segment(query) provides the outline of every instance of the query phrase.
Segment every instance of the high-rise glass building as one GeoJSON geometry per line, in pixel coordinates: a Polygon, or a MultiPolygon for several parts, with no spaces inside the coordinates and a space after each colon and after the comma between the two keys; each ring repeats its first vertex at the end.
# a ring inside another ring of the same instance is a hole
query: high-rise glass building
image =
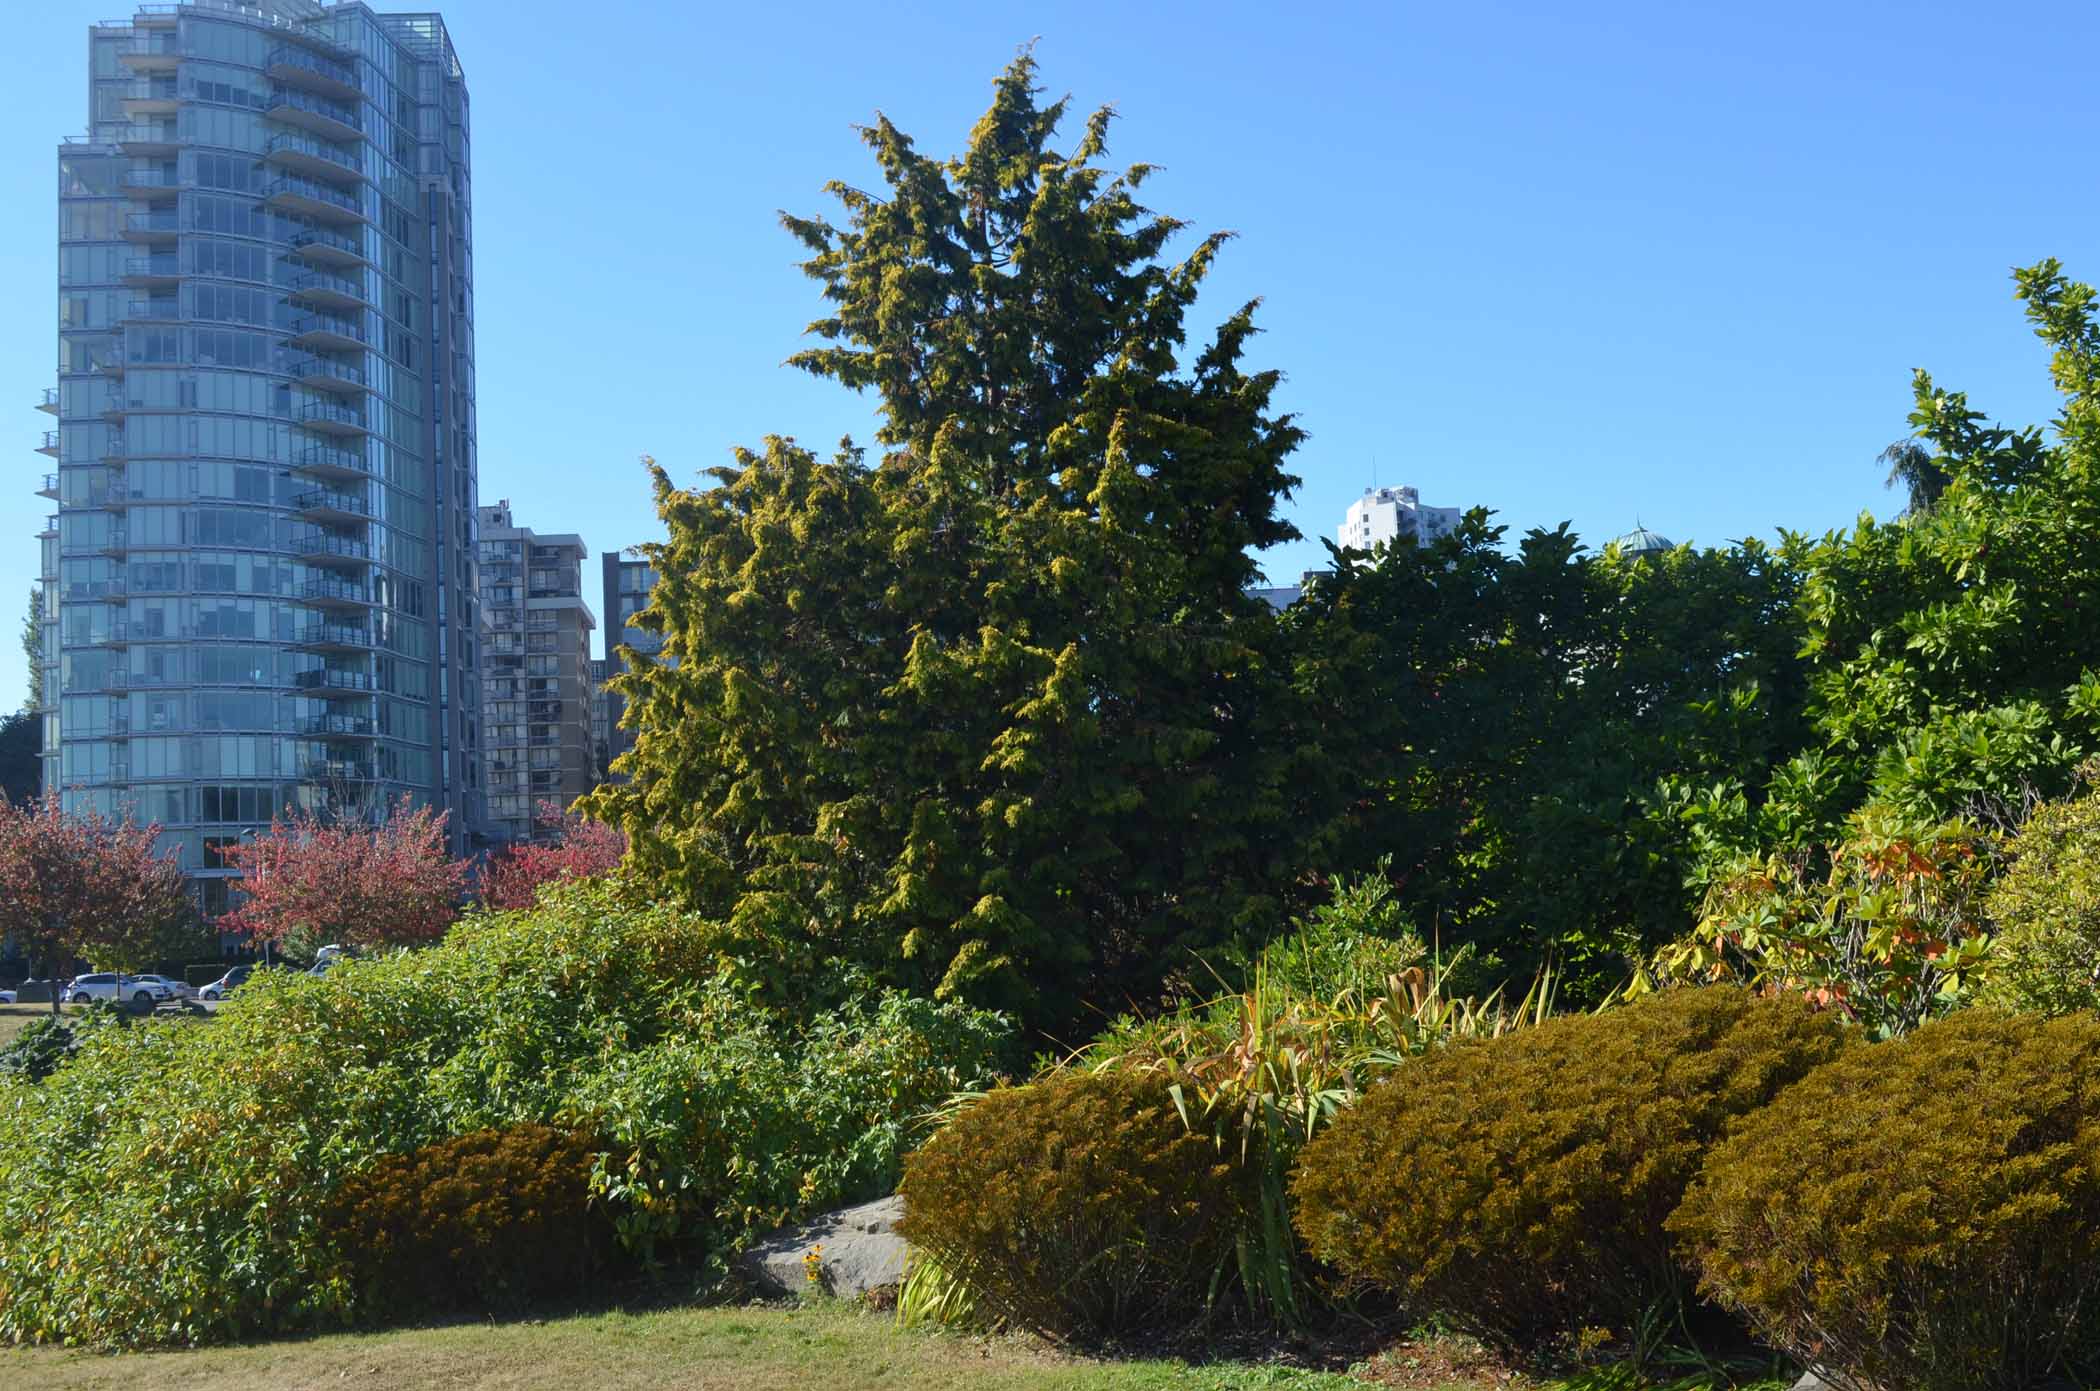
{"type": "Polygon", "coordinates": [[[349,0],[188,0],[141,5],[132,20],[89,30],[89,131],[59,148],[59,363],[43,493],[57,505],[42,538],[45,630],[41,671],[45,782],[69,802],[161,822],[211,905],[224,893],[219,850],[289,806],[371,816],[403,795],[449,810],[461,849],[481,826],[474,526],[477,507],[469,106],[463,70],[437,14],[385,14],[349,0]]]}
{"type": "MultiPolygon", "coordinates": [[[[661,633],[629,626],[631,618],[648,606],[658,576],[652,564],[645,559],[633,558],[616,550],[602,555],[603,601],[607,612],[605,646],[609,671],[616,675],[631,669],[618,650],[623,646],[654,658],[659,655],[664,641],[661,633]]],[[[607,763],[634,749],[634,732],[618,727],[627,707],[624,698],[608,688],[606,696],[607,763]]],[[[607,773],[614,781],[626,781],[626,773],[607,773]]]]}

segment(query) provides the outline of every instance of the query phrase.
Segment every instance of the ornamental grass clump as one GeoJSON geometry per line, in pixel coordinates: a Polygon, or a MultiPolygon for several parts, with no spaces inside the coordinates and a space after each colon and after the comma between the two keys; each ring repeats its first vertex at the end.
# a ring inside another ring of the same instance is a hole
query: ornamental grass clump
{"type": "Polygon", "coordinates": [[[1714,1150],[1670,1227],[1682,1240],[1708,1294],[1743,1312],[1768,1343],[1856,1384],[1915,1391],[2008,1391],[2050,1383],[2092,1386],[2100,1374],[2100,1020],[2086,1013],[2049,1021],[1973,1008],[1923,1027],[1905,1039],[1849,1052],[1787,1091],[1714,1150]]]}
{"type": "Polygon", "coordinates": [[[903,1235],[970,1290],[978,1314],[1060,1339],[1098,1341],[1149,1330],[1177,1329],[1204,1318],[1225,1273],[1246,1202],[1238,1176],[1206,1137],[1192,1132],[1179,1115],[1167,1077],[1073,1073],[985,1094],[969,1104],[905,1162],[903,1235]]]}
{"type": "MultiPolygon", "coordinates": [[[[1623,1340],[1658,1318],[1708,1314],[1688,1307],[1690,1286],[1664,1225],[1709,1149],[1735,1123],[1845,1047],[1844,1025],[1793,1000],[1762,1000],[1734,988],[1670,990],[1600,1014],[1559,1018],[1531,1028],[1429,1054],[1395,1072],[1305,1147],[1292,1182],[1298,1228],[1312,1252],[1350,1276],[1391,1291],[1420,1316],[1438,1318],[1515,1355],[1569,1352],[1604,1335],[1623,1340]]],[[[1687,1327],[1697,1337],[1722,1330],[1687,1327]]]]}

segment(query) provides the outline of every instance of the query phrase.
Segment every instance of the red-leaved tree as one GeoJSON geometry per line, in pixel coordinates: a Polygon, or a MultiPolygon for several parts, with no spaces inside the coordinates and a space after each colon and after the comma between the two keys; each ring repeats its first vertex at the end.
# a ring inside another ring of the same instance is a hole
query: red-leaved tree
{"type": "Polygon", "coordinates": [[[405,795],[380,824],[326,821],[303,812],[274,822],[268,835],[227,847],[226,860],[240,871],[241,903],[219,921],[223,930],[246,933],[250,939],[306,954],[323,945],[363,946],[423,944],[440,938],[456,919],[467,880],[467,865],[448,856],[445,813],[414,805],[405,795]]]}
{"type": "Polygon", "coordinates": [[[538,805],[536,820],[553,833],[550,841],[511,846],[492,860],[482,874],[482,899],[488,906],[501,909],[532,908],[542,885],[559,880],[587,878],[607,873],[617,866],[628,849],[625,835],[615,827],[571,814],[564,814],[558,804],[543,799],[538,805]]]}
{"type": "MultiPolygon", "coordinates": [[[[0,928],[20,939],[34,967],[55,978],[78,956],[114,969],[150,966],[165,935],[191,911],[175,856],[157,852],[159,827],[110,818],[94,812],[67,813],[56,791],[37,800],[20,806],[0,798],[0,928]]],[[[59,1011],[58,991],[52,990],[52,1011],[59,1011]]]]}

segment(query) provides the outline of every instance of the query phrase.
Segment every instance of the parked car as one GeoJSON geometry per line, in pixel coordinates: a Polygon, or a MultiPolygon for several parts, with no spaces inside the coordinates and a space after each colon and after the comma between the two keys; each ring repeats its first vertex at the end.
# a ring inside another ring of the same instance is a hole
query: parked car
{"type": "Polygon", "coordinates": [[[172,998],[172,992],[164,985],[155,983],[152,979],[103,972],[86,974],[74,978],[65,988],[65,998],[73,1004],[83,1005],[95,1000],[127,1002],[142,1008],[149,1008],[162,1000],[172,998]]]}
{"type": "Polygon", "coordinates": [[[15,992],[11,989],[0,989],[0,1004],[12,1004],[16,1002],[15,992]]]}
{"type": "Polygon", "coordinates": [[[159,998],[179,1000],[195,999],[199,991],[186,982],[155,974],[140,974],[136,979],[147,984],[165,988],[168,994],[159,998]]]}
{"type": "Polygon", "coordinates": [[[223,999],[248,979],[254,968],[247,963],[230,968],[221,978],[204,986],[200,992],[201,998],[208,1001],[218,1001],[223,999]]]}

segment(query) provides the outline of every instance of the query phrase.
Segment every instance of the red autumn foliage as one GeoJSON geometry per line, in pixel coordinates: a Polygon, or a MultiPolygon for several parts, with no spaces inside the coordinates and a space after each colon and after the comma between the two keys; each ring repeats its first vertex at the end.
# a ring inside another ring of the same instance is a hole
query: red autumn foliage
{"type": "Polygon", "coordinates": [[[410,945],[435,941],[455,922],[466,885],[467,865],[449,857],[445,813],[414,805],[405,795],[381,823],[329,822],[301,812],[273,823],[269,835],[228,847],[225,858],[241,871],[242,903],[219,921],[223,930],[244,932],[253,940],[308,951],[328,943],[349,946],[410,945]]]}
{"type": "Polygon", "coordinates": [[[41,799],[21,806],[0,798],[0,924],[21,941],[34,965],[50,975],[64,970],[76,956],[110,968],[148,965],[161,930],[190,910],[177,859],[157,852],[158,825],[141,826],[92,812],[66,813],[57,792],[47,792],[41,799]]]}
{"type": "Polygon", "coordinates": [[[500,909],[531,909],[542,885],[559,880],[595,877],[616,868],[627,849],[626,835],[614,827],[562,812],[557,804],[543,800],[538,806],[538,823],[557,832],[551,841],[511,846],[491,861],[482,875],[482,898],[488,906],[500,909]]]}

